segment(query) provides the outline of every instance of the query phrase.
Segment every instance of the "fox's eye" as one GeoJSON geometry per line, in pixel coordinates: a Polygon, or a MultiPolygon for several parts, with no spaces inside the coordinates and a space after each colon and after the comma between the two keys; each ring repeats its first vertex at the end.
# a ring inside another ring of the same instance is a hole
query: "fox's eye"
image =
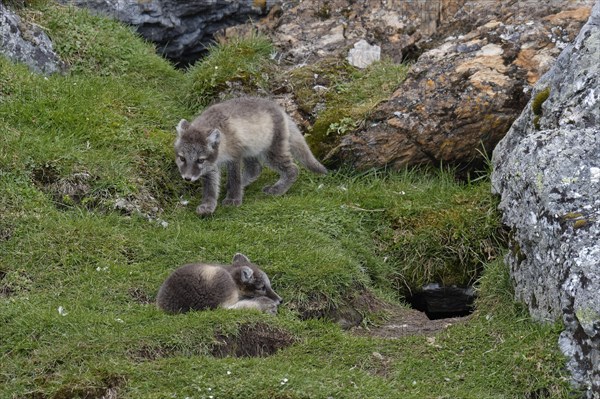
{"type": "Polygon", "coordinates": [[[197,162],[197,164],[201,165],[202,164],[205,162],[205,159],[198,159],[197,162]]]}
{"type": "Polygon", "coordinates": [[[184,158],[186,157],[180,156],[178,157],[181,162],[184,163],[185,163],[186,159],[184,158]]]}

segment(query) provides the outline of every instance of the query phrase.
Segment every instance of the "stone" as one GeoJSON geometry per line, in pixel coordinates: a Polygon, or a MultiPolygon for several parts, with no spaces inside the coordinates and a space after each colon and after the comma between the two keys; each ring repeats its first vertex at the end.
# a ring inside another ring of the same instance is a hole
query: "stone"
{"type": "Polygon", "coordinates": [[[341,0],[332,0],[322,1],[310,0],[297,2],[282,2],[274,19],[257,21],[252,27],[270,36],[279,53],[278,58],[292,65],[312,63],[322,58],[337,57],[346,57],[349,50],[358,42],[362,40],[380,47],[382,55],[397,62],[413,59],[415,55],[416,43],[420,40],[427,40],[441,23],[451,17],[466,0],[447,0],[411,2],[401,1],[371,0],[356,2],[341,0]]]}
{"type": "Polygon", "coordinates": [[[561,51],[575,36],[589,15],[592,1],[583,1],[576,4],[565,0],[531,5],[525,2],[467,2],[455,13],[458,21],[449,21],[439,26],[431,41],[439,40],[439,44],[424,52],[413,65],[406,80],[389,99],[375,108],[361,129],[347,134],[329,154],[327,159],[334,164],[348,164],[358,169],[385,167],[395,169],[424,164],[447,164],[473,167],[481,167],[489,153],[504,136],[529,99],[532,86],[551,65],[561,51]],[[443,33],[453,35],[440,38],[443,33]],[[461,17],[463,26],[458,25],[461,17]]]}
{"type": "Polygon", "coordinates": [[[362,39],[355,43],[353,48],[349,52],[347,59],[349,64],[359,68],[363,69],[367,67],[373,63],[380,60],[381,48],[376,45],[371,45],[367,42],[362,39]]]}
{"type": "Polygon", "coordinates": [[[40,27],[31,23],[24,21],[15,13],[0,3],[0,54],[15,62],[25,63],[33,72],[49,75],[56,73],[61,73],[66,70],[66,66],[59,56],[54,52],[52,43],[50,39],[40,27]]]}
{"type": "Polygon", "coordinates": [[[214,34],[229,27],[244,23],[253,18],[259,18],[265,15],[275,2],[269,1],[194,0],[190,1],[156,0],[59,0],[59,2],[83,8],[112,17],[122,22],[133,26],[142,37],[156,44],[158,52],[177,64],[184,66],[193,63],[206,53],[207,47],[214,43],[214,34]]]}
{"type": "Polygon", "coordinates": [[[585,390],[587,398],[600,399],[600,108],[600,0],[593,7],[591,16],[573,43],[565,48],[549,71],[539,79],[533,91],[531,101],[493,152],[492,188],[501,198],[499,208],[502,213],[503,223],[510,228],[510,251],[504,260],[509,264],[517,299],[525,303],[534,319],[547,322],[562,320],[565,330],[560,334],[559,345],[566,356],[574,384],[585,390]]]}

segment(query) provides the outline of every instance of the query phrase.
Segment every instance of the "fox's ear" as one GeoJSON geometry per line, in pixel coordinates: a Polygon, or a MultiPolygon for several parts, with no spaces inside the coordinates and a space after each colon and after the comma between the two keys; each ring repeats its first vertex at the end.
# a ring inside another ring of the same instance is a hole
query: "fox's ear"
{"type": "Polygon", "coordinates": [[[221,132],[220,130],[215,128],[210,133],[207,138],[207,143],[210,147],[214,147],[216,145],[220,143],[221,137],[221,132]]]}
{"type": "Polygon", "coordinates": [[[178,137],[182,135],[184,131],[188,129],[190,127],[190,123],[185,119],[181,119],[181,120],[176,127],[178,137]]]}
{"type": "Polygon", "coordinates": [[[234,256],[232,261],[233,265],[244,265],[249,264],[251,263],[249,259],[244,254],[240,253],[236,253],[234,256]]]}
{"type": "Polygon", "coordinates": [[[250,267],[246,266],[242,266],[241,271],[241,275],[240,273],[242,283],[251,283],[253,279],[253,275],[254,273],[252,269],[250,267]]]}

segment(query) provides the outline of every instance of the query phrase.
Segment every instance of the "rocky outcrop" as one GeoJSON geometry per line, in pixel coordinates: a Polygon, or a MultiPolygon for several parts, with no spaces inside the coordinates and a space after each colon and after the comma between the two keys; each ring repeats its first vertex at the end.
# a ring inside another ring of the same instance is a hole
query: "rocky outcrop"
{"type": "Polygon", "coordinates": [[[0,54],[10,59],[15,62],[20,62],[28,65],[31,70],[38,73],[49,74],[62,72],[66,69],[65,65],[53,50],[52,42],[40,27],[22,20],[19,16],[0,3],[0,54]]]}
{"type": "Polygon", "coordinates": [[[258,24],[257,28],[270,36],[280,53],[281,59],[291,64],[312,63],[324,57],[345,56],[350,48],[361,40],[381,47],[381,53],[397,62],[416,58],[415,43],[429,39],[439,25],[450,19],[466,0],[444,0],[411,2],[403,1],[370,0],[364,1],[326,0],[315,1],[284,2],[277,10],[277,15],[258,24]]]}
{"type": "MultiPolygon", "coordinates": [[[[385,166],[395,168],[427,163],[437,165],[441,163],[462,164],[483,160],[482,150],[491,151],[508,130],[528,100],[531,86],[551,65],[560,52],[575,36],[588,17],[593,1],[569,2],[482,2],[468,1],[455,13],[455,21],[440,24],[434,36],[439,38],[453,28],[466,33],[446,37],[441,45],[423,53],[412,67],[408,77],[390,99],[376,108],[362,130],[343,137],[338,147],[330,154],[330,158],[339,162],[348,163],[360,169],[385,166]]],[[[419,46],[431,45],[425,41],[416,42],[419,46]]],[[[382,45],[382,56],[388,55],[382,45]]]]}
{"type": "Polygon", "coordinates": [[[253,18],[259,18],[271,8],[273,1],[194,0],[190,1],[156,0],[141,1],[133,0],[58,0],[64,4],[68,4],[89,9],[96,12],[113,17],[122,22],[134,26],[139,34],[146,39],[156,44],[158,53],[180,65],[186,65],[195,61],[205,54],[207,46],[214,42],[214,33],[233,25],[244,23],[253,18]]]}
{"type": "Polygon", "coordinates": [[[559,339],[560,347],[569,358],[568,365],[575,382],[586,390],[588,398],[600,398],[600,62],[600,1],[598,1],[587,24],[583,27],[574,43],[563,51],[550,71],[541,78],[536,85],[530,102],[493,153],[494,171],[492,177],[493,190],[501,196],[500,208],[504,223],[511,228],[511,250],[505,259],[510,266],[517,299],[527,304],[532,315],[536,319],[550,322],[562,318],[565,328],[559,339]]]}

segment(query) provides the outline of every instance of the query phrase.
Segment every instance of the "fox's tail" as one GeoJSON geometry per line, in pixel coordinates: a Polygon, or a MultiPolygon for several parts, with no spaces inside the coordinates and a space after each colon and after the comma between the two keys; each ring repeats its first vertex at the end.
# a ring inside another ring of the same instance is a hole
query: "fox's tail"
{"type": "Polygon", "coordinates": [[[288,115],[287,121],[290,137],[290,150],[294,158],[309,170],[315,173],[322,174],[326,174],[327,170],[314,156],[312,153],[299,129],[293,120],[288,115]]]}

